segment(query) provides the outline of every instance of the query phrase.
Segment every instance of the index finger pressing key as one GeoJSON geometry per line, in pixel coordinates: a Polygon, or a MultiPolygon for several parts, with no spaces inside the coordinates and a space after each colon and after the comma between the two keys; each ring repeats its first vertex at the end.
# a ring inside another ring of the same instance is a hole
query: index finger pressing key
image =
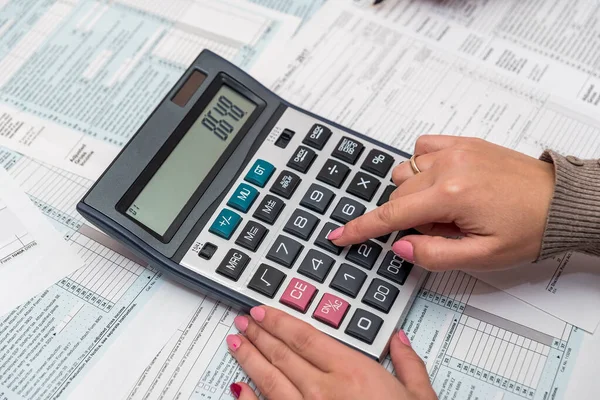
{"type": "Polygon", "coordinates": [[[336,245],[342,247],[353,244],[358,244],[370,239],[385,235],[398,230],[407,229],[435,222],[447,222],[447,204],[439,204],[439,198],[431,187],[425,190],[395,199],[351,221],[344,226],[331,233],[328,238],[336,245]]]}
{"type": "Polygon", "coordinates": [[[316,367],[325,372],[329,372],[333,370],[336,365],[343,365],[347,363],[349,358],[353,356],[353,350],[325,334],[319,331],[305,322],[295,318],[284,312],[267,306],[260,306],[252,309],[250,313],[253,318],[263,329],[283,342],[293,351],[316,367]]]}

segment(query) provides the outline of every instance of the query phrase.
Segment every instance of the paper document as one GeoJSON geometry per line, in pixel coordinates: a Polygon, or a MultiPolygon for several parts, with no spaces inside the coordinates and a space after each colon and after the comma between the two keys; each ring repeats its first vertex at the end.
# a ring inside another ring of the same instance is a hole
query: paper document
{"type": "Polygon", "coordinates": [[[281,49],[299,26],[299,18],[279,13],[244,1],[224,0],[218,1],[180,0],[168,3],[142,0],[125,0],[103,4],[92,0],[47,2],[42,0],[27,2],[11,0],[0,10],[3,33],[0,40],[0,144],[32,157],[89,178],[95,178],[117,154],[115,147],[122,147],[136,131],[203,49],[210,49],[243,68],[249,68],[265,48],[281,49]]]}
{"type": "Polygon", "coordinates": [[[324,4],[326,0],[248,0],[256,4],[298,17],[302,19],[302,24],[306,23],[319,8],[324,4]]]}
{"type": "MultiPolygon", "coordinates": [[[[412,342],[413,347],[426,362],[434,388],[440,399],[451,398],[463,399],[468,398],[492,399],[499,394],[508,400],[527,399],[546,399],[551,393],[554,399],[564,398],[566,387],[582,337],[583,332],[505,293],[498,291],[468,275],[459,272],[432,274],[426,282],[404,324],[404,328],[412,342]]],[[[228,352],[225,340],[227,334],[238,333],[232,322],[237,313],[231,309],[206,298],[143,372],[129,394],[128,400],[169,398],[188,399],[232,399],[229,387],[232,382],[249,379],[228,352]]],[[[383,364],[392,371],[391,363],[388,358],[383,364]]]]}
{"type": "Polygon", "coordinates": [[[60,236],[5,171],[0,168],[0,317],[52,285],[82,266],[84,262],[69,249],[60,236]]]}
{"type": "MultiPolygon", "coordinates": [[[[600,114],[588,104],[577,103],[574,96],[569,101],[546,90],[547,82],[529,83],[498,68],[490,68],[485,62],[469,59],[449,45],[442,49],[439,43],[425,39],[394,19],[402,1],[384,2],[391,10],[388,14],[375,7],[357,7],[343,0],[330,0],[294,39],[286,55],[265,55],[264,61],[256,65],[252,73],[289,102],[410,153],[418,136],[430,133],[442,133],[463,136],[475,136],[538,157],[548,146],[562,153],[573,153],[583,158],[600,158],[600,114]],[[274,56],[282,61],[283,69],[276,71],[270,66],[274,56]]],[[[539,280],[547,283],[510,291],[530,303],[576,326],[593,331],[600,320],[600,314],[594,311],[600,304],[600,271],[591,274],[589,264],[579,257],[567,266],[554,287],[558,289],[551,295],[545,288],[558,268],[554,260],[535,267],[545,271],[539,280]],[[579,284],[583,278],[587,278],[585,287],[579,284]]],[[[503,289],[508,288],[506,282],[514,283],[519,277],[513,270],[497,284],[503,289]]],[[[524,277],[524,282],[531,282],[531,275],[524,277]]],[[[495,285],[499,275],[488,282],[495,285]]]]}

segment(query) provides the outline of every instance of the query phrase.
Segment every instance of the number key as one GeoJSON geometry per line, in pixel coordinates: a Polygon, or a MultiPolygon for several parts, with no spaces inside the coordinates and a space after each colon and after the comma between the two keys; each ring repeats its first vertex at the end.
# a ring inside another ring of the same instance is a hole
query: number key
{"type": "Polygon", "coordinates": [[[375,278],[372,282],[364,296],[362,302],[371,306],[383,312],[388,313],[400,291],[393,285],[380,279],[375,278]]]}
{"type": "Polygon", "coordinates": [[[266,257],[268,259],[289,268],[291,268],[304,246],[292,239],[282,235],[279,235],[273,244],[266,257]]]}
{"type": "Polygon", "coordinates": [[[304,275],[321,283],[323,283],[334,263],[334,259],[333,258],[314,249],[310,249],[298,269],[298,273],[304,275]]]}
{"type": "Polygon", "coordinates": [[[354,298],[357,296],[367,276],[365,273],[350,265],[346,264],[342,264],[338,270],[331,283],[330,286],[331,287],[354,298]]]}
{"type": "Polygon", "coordinates": [[[301,205],[307,208],[320,214],[324,214],[328,207],[335,196],[333,192],[328,189],[316,184],[312,184],[307,192],[301,201],[301,205]]]}
{"type": "Polygon", "coordinates": [[[345,224],[358,217],[364,214],[366,207],[362,204],[352,199],[346,197],[342,197],[333,212],[331,216],[332,219],[343,224],[345,224]]]}
{"type": "Polygon", "coordinates": [[[317,217],[305,211],[296,209],[288,221],[283,230],[286,232],[298,237],[304,240],[308,240],[312,234],[315,228],[319,221],[317,217]]]}
{"type": "Polygon", "coordinates": [[[384,321],[380,317],[361,309],[357,309],[345,331],[347,334],[367,343],[372,344],[384,321]]]}
{"type": "Polygon", "coordinates": [[[386,255],[384,259],[377,272],[377,274],[386,278],[398,284],[403,285],[405,282],[413,267],[413,264],[397,256],[393,251],[389,251],[386,255]]]}
{"type": "Polygon", "coordinates": [[[348,252],[346,259],[355,263],[365,268],[370,270],[374,265],[382,250],[382,247],[370,240],[366,242],[361,244],[353,245],[348,252]]]}

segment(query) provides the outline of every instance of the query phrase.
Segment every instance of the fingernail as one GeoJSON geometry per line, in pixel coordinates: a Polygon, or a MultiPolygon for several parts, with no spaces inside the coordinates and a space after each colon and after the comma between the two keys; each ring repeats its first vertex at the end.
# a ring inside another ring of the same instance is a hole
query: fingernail
{"type": "Polygon", "coordinates": [[[245,332],[248,326],[249,321],[248,320],[246,317],[242,316],[239,316],[234,319],[234,324],[236,327],[240,332],[245,332]]]}
{"type": "Polygon", "coordinates": [[[227,344],[230,350],[235,351],[241,346],[241,339],[236,335],[228,335],[226,339],[227,344]]]}
{"type": "Polygon", "coordinates": [[[392,249],[396,255],[408,261],[413,262],[414,260],[414,251],[412,243],[404,240],[400,240],[393,244],[392,249]]]}
{"type": "Polygon", "coordinates": [[[255,307],[250,310],[250,313],[253,319],[258,322],[262,322],[265,316],[266,312],[263,307],[255,307]]]}
{"type": "Polygon", "coordinates": [[[340,227],[334,230],[335,231],[330,232],[327,238],[329,240],[335,240],[339,239],[342,235],[344,230],[344,227],[340,227]]]}
{"type": "Polygon", "coordinates": [[[407,346],[412,347],[410,341],[407,336],[403,330],[399,330],[398,335],[399,338],[402,343],[407,346]]]}
{"type": "Polygon", "coordinates": [[[235,383],[234,383],[230,385],[230,390],[236,399],[240,397],[242,388],[239,384],[235,383]]]}

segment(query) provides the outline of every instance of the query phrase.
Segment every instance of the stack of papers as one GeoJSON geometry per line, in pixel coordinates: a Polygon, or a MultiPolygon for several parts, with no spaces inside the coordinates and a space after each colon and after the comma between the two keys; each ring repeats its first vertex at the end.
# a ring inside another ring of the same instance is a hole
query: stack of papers
{"type": "MultiPolygon", "coordinates": [[[[75,205],[202,49],[209,48],[246,70],[285,99],[301,107],[409,152],[420,133],[436,133],[477,136],[537,157],[546,147],[585,158],[600,158],[600,71],[598,64],[600,9],[597,2],[549,1],[444,2],[388,0],[377,6],[350,0],[200,0],[42,1],[8,0],[0,3],[0,169],[0,348],[25,350],[0,353],[0,391],[7,399],[159,399],[230,399],[229,383],[247,378],[227,351],[225,336],[236,331],[232,323],[237,311],[169,281],[137,259],[127,249],[90,226],[76,213],[75,205]]],[[[594,271],[598,259],[571,253],[542,263],[499,272],[472,275],[456,271],[429,275],[403,327],[428,368],[431,380],[440,398],[531,399],[591,398],[597,389],[589,374],[600,349],[599,335],[593,335],[600,320],[600,273],[594,271]]]]}

